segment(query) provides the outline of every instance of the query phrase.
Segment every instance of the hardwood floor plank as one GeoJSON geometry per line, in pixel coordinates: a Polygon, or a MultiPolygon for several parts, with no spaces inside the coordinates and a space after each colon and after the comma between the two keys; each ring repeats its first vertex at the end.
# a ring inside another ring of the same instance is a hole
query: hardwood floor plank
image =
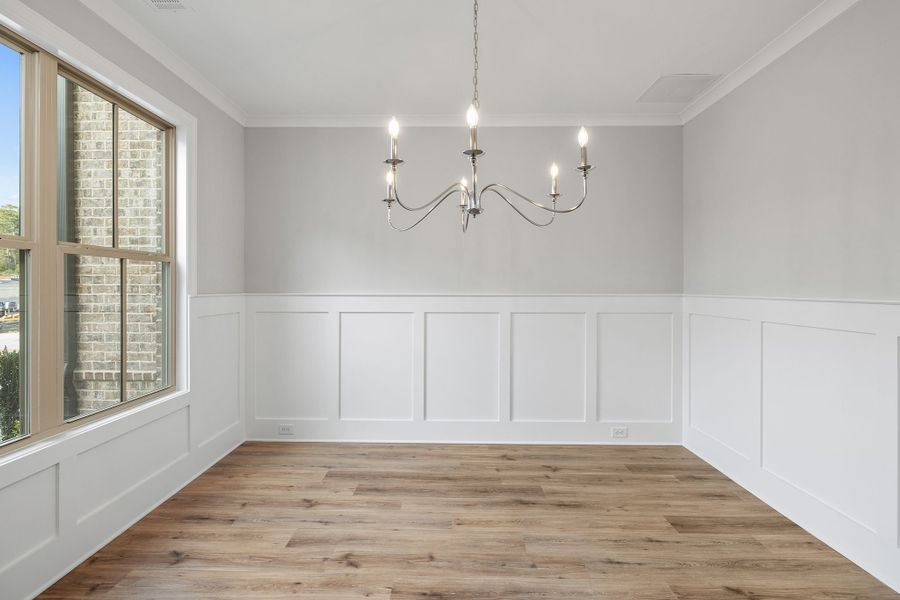
{"type": "Polygon", "coordinates": [[[759,534],[770,533],[789,533],[800,528],[789,520],[771,510],[771,514],[759,516],[665,516],[666,520],[680,533],[686,534],[729,535],[747,531],[759,534]]]}

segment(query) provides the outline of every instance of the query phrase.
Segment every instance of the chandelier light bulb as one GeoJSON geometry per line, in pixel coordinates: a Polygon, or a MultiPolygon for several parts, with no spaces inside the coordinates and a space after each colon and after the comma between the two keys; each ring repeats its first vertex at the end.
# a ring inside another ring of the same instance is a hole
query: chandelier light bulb
{"type": "Polygon", "coordinates": [[[550,172],[551,176],[553,179],[557,178],[559,173],[559,169],[556,163],[555,162],[551,164],[550,172]]]}
{"type": "Polygon", "coordinates": [[[580,164],[581,168],[586,168],[588,165],[587,160],[587,149],[588,135],[586,129],[583,127],[581,127],[578,133],[578,141],[580,145],[580,164]]]}
{"type": "Polygon", "coordinates": [[[460,188],[459,199],[459,205],[462,210],[465,211],[468,205],[468,184],[467,180],[464,176],[459,183],[460,188]]]}
{"type": "Polygon", "coordinates": [[[467,123],[470,128],[475,128],[478,123],[478,113],[474,105],[470,105],[467,111],[466,116],[467,123]]]}
{"type": "Polygon", "coordinates": [[[588,134],[585,128],[581,127],[578,133],[578,141],[579,145],[583,148],[587,145],[588,139],[588,134]]]}
{"type": "Polygon", "coordinates": [[[386,183],[387,184],[386,197],[387,200],[392,200],[394,196],[394,183],[395,179],[393,170],[388,170],[385,177],[386,183]]]}

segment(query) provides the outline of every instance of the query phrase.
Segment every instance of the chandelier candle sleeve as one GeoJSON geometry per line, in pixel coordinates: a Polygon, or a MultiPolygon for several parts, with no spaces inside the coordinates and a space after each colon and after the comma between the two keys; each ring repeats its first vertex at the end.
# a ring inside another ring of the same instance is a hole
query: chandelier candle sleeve
{"type": "Polygon", "coordinates": [[[580,146],[581,152],[581,167],[587,166],[587,150],[588,134],[585,128],[581,127],[578,133],[578,142],[580,146]]]}
{"type": "Polygon", "coordinates": [[[554,162],[551,167],[550,171],[551,177],[551,195],[558,195],[558,179],[559,169],[556,163],[554,162]]]}
{"type": "Polygon", "coordinates": [[[387,193],[386,197],[389,201],[393,198],[394,194],[393,195],[394,175],[393,170],[389,170],[386,174],[387,193]]]}
{"type": "Polygon", "coordinates": [[[466,114],[467,123],[470,129],[469,136],[469,150],[477,150],[477,133],[478,115],[477,110],[474,105],[471,104],[466,114]]]}
{"type": "Polygon", "coordinates": [[[392,118],[388,127],[390,138],[390,154],[391,160],[397,160],[398,156],[398,145],[397,140],[399,132],[399,124],[396,118],[392,118]]]}

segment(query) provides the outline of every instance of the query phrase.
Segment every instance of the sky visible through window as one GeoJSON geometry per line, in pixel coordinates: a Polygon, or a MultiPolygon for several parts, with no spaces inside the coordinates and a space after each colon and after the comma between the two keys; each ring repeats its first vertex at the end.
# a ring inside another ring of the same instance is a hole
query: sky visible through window
{"type": "MultiPolygon", "coordinates": [[[[21,54],[0,43],[0,234],[19,234],[20,179],[21,54]]],[[[0,350],[19,351],[20,302],[20,252],[10,248],[0,248],[0,350]]],[[[9,432],[1,432],[0,438],[9,437],[9,432]]]]}
{"type": "Polygon", "coordinates": [[[10,205],[19,206],[20,174],[20,115],[21,93],[21,73],[20,69],[21,55],[0,43],[0,206],[10,205]]]}

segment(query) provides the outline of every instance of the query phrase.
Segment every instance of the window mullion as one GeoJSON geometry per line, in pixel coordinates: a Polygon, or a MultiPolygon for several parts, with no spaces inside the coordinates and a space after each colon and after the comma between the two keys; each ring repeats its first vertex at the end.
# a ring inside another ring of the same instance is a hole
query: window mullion
{"type": "Polygon", "coordinates": [[[118,153],[119,137],[118,133],[119,119],[119,108],[115,102],[112,106],[112,248],[119,248],[119,214],[118,207],[119,203],[118,192],[118,153]]]}
{"type": "Polygon", "coordinates": [[[120,261],[120,289],[121,297],[120,301],[121,317],[120,323],[121,333],[120,384],[120,397],[122,404],[128,400],[127,391],[127,375],[128,371],[127,362],[127,316],[128,312],[127,305],[127,259],[123,258],[120,261]]]}
{"type": "MultiPolygon", "coordinates": [[[[119,217],[119,171],[118,167],[119,157],[119,107],[117,103],[112,103],[112,234],[112,246],[115,252],[120,246],[119,217]]],[[[124,258],[120,258],[120,378],[119,392],[120,396],[120,403],[125,403],[127,399],[126,383],[127,377],[127,296],[126,287],[127,277],[126,270],[128,261],[124,258]]]]}
{"type": "Polygon", "coordinates": [[[61,267],[62,259],[56,248],[57,228],[57,60],[45,52],[34,54],[36,77],[34,92],[36,137],[34,159],[34,196],[31,200],[35,207],[32,229],[36,242],[32,264],[32,313],[41,317],[32,321],[31,334],[34,341],[32,345],[31,380],[33,430],[38,433],[63,424],[62,379],[62,331],[63,297],[61,291],[63,271],[61,267]]]}

